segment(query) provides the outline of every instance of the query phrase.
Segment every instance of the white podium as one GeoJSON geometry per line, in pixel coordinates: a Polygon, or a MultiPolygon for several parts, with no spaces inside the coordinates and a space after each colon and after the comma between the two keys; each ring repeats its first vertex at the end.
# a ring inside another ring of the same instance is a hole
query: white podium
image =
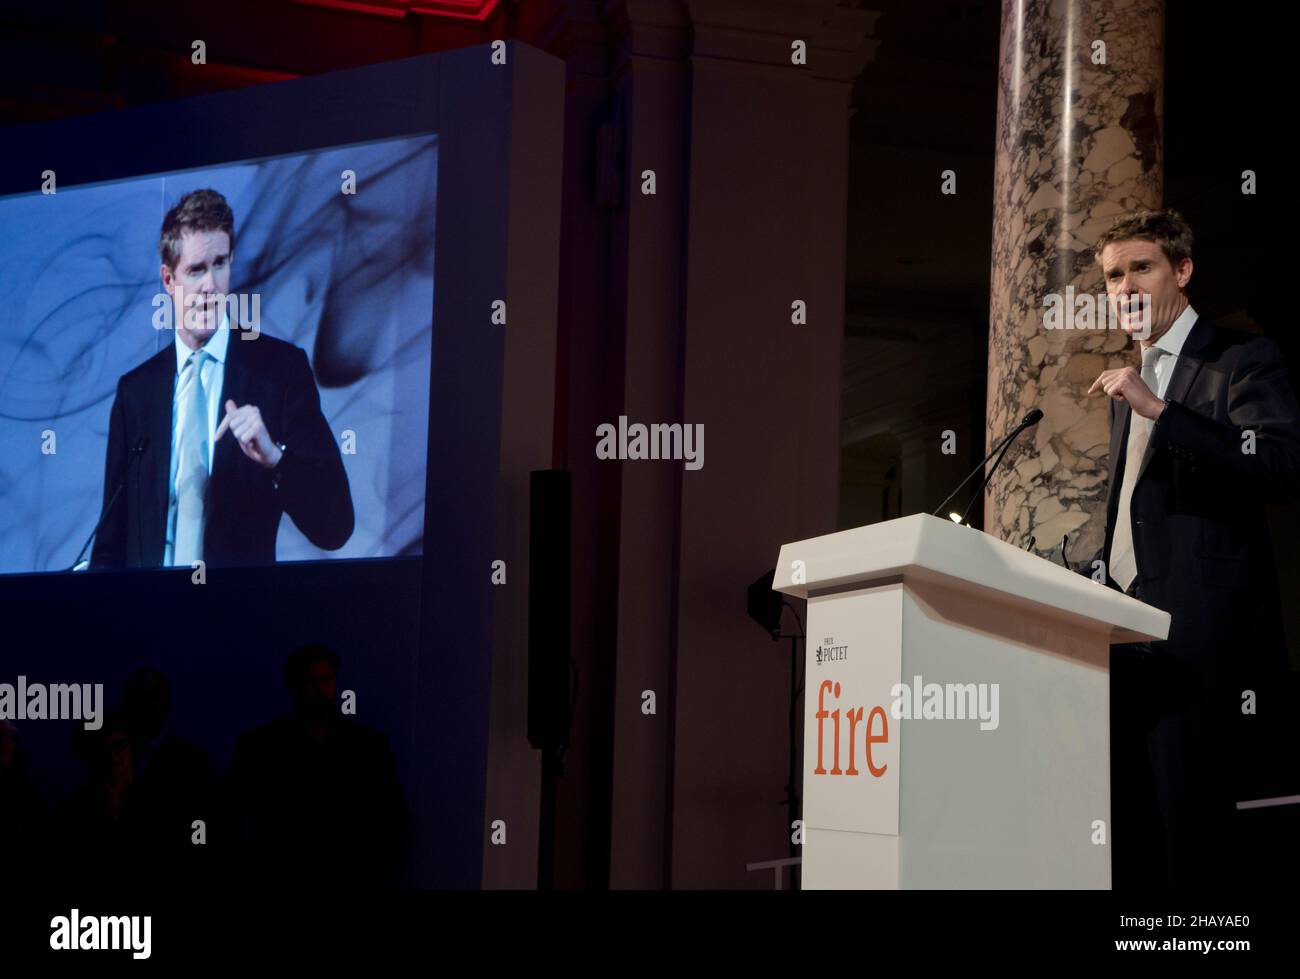
{"type": "Polygon", "coordinates": [[[949,520],[920,514],[782,546],[773,588],[807,600],[804,706],[802,887],[806,888],[1109,888],[1111,880],[1108,709],[1109,644],[1167,638],[1171,616],[1049,561],[949,520]]]}

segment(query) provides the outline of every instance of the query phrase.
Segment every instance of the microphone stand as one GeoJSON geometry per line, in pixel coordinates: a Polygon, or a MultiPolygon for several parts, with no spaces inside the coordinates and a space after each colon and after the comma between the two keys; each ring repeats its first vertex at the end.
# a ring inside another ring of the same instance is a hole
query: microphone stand
{"type": "Polygon", "coordinates": [[[1019,427],[1005,440],[994,464],[988,471],[976,494],[972,496],[965,509],[959,522],[964,524],[975,500],[981,498],[984,490],[990,481],[1015,438],[1028,426],[1023,421],[1019,427]]]}
{"type": "Polygon", "coordinates": [[[148,441],[141,438],[131,450],[126,469],[116,488],[105,506],[97,523],[81,549],[76,560],[65,571],[75,571],[85,556],[87,550],[109,515],[118,497],[124,488],[129,477],[131,464],[142,455],[148,441]]]}
{"type": "Polygon", "coordinates": [[[932,511],[932,515],[940,516],[943,509],[972,478],[983,469],[993,455],[1010,443],[1028,424],[1033,424],[1024,419],[1016,429],[995,446],[981,461],[958,485],[941,504],[932,511]]]}

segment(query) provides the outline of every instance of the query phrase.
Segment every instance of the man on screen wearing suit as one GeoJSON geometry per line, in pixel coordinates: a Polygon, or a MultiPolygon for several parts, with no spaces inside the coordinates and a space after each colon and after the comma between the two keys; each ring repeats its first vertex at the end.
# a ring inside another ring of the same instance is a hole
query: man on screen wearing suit
{"type": "Polygon", "coordinates": [[[354,517],[348,481],[337,445],[323,416],[312,370],[302,348],[230,322],[226,304],[235,239],[233,214],[222,194],[200,189],[184,196],[164,217],[160,238],[161,280],[174,308],[174,342],[120,378],[111,412],[105,471],[103,524],[96,537],[90,565],[100,568],[186,566],[201,559],[208,566],[273,563],[280,516],[286,512],[310,542],[329,551],[342,547],[353,533],[354,517]]]}
{"type": "Polygon", "coordinates": [[[1264,504],[1300,497],[1300,412],[1277,346],[1265,337],[1219,329],[1192,309],[1185,292],[1193,271],[1191,230],[1177,211],[1167,210],[1123,217],[1102,238],[1096,251],[1121,328],[1138,339],[1142,365],[1102,371],[1090,389],[1111,399],[1110,475],[1104,557],[1110,585],[1172,614],[1168,641],[1115,647],[1112,656],[1112,745],[1117,885],[1204,886],[1238,883],[1247,869],[1234,854],[1242,843],[1234,823],[1236,744],[1251,719],[1241,710],[1246,690],[1262,698],[1258,710],[1278,709],[1269,684],[1287,668],[1277,582],[1264,504]]]}

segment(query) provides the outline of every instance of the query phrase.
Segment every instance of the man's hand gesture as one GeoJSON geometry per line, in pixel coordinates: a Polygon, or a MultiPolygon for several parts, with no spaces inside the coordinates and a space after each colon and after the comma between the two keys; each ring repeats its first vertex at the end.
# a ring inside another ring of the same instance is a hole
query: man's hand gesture
{"type": "Polygon", "coordinates": [[[280,460],[282,452],[267,430],[257,406],[251,405],[237,406],[234,400],[226,400],[226,413],[214,435],[214,443],[219,441],[228,428],[238,441],[240,448],[247,457],[265,468],[273,468],[280,460]]]}
{"type": "Polygon", "coordinates": [[[1138,370],[1131,366],[1121,368],[1104,370],[1093,383],[1087,393],[1092,394],[1100,387],[1110,398],[1126,400],[1133,411],[1143,417],[1154,420],[1158,417],[1165,407],[1165,402],[1152,392],[1142,379],[1138,370]]]}

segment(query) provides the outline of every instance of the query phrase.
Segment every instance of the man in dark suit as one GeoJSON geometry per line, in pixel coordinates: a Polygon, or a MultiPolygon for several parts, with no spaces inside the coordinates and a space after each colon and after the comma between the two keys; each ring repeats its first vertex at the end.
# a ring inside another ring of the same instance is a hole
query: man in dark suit
{"type": "Polygon", "coordinates": [[[241,324],[231,326],[227,302],[235,236],[233,215],[225,199],[213,190],[198,190],[184,196],[164,219],[160,241],[161,277],[174,312],[174,342],[120,379],[111,413],[104,482],[104,521],[96,538],[90,565],[98,568],[188,566],[201,559],[208,566],[273,563],[281,514],[286,512],[311,543],[328,550],[340,549],[353,532],[354,516],[348,482],[337,444],[322,414],[314,378],[304,350],[241,324]]]}
{"type": "Polygon", "coordinates": [[[1269,699],[1287,665],[1275,571],[1264,505],[1300,497],[1300,412],[1277,346],[1265,337],[1223,330],[1195,314],[1185,294],[1193,269],[1191,231],[1177,212],[1166,210],[1123,217],[1099,242],[1098,255],[1121,328],[1137,338],[1143,365],[1103,371],[1090,388],[1111,396],[1110,478],[1104,558],[1109,584],[1172,615],[1168,641],[1115,648],[1112,653],[1112,744],[1117,885],[1208,886],[1242,881],[1234,819],[1238,741],[1257,712],[1277,708],[1269,699]]]}
{"type": "Polygon", "coordinates": [[[408,824],[405,795],[386,736],[342,712],[337,697],[338,655],[326,646],[310,645],[292,652],[284,666],[284,681],[294,706],[291,714],[239,736],[228,775],[228,795],[245,862],[232,865],[240,883],[257,875],[275,877],[277,883],[299,889],[332,890],[392,885],[406,843],[408,824]]]}

